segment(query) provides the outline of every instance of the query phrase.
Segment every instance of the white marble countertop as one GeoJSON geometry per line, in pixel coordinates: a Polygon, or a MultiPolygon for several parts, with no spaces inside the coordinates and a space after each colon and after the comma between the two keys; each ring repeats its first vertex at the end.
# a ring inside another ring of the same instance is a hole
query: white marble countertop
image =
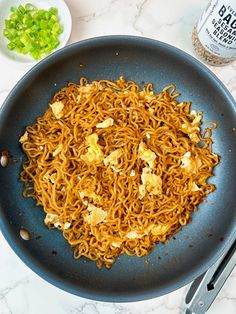
{"type": "MultiPolygon", "coordinates": [[[[167,42],[193,55],[193,49],[191,43],[191,29],[209,0],[98,0],[67,0],[73,19],[73,30],[69,43],[92,37],[111,34],[125,34],[143,36],[167,42]]],[[[0,314],[80,314],[143,314],[147,313],[170,314],[183,313],[183,302],[188,286],[184,287],[165,296],[146,301],[131,303],[105,303],[92,301],[71,295],[52,286],[40,278],[24,265],[11,249],[0,232],[0,314]]],[[[230,277],[214,303],[208,312],[210,314],[236,314],[236,269],[230,277]]],[[[0,59],[0,106],[14,85],[29,68],[17,67],[0,59]]],[[[236,62],[224,67],[210,68],[223,82],[236,99],[236,62]]]]}

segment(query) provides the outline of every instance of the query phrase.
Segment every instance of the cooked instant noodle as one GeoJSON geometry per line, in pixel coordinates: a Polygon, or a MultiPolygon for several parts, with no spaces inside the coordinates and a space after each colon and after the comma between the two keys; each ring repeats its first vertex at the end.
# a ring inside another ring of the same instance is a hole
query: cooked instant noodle
{"type": "Polygon", "coordinates": [[[152,84],[146,84],[142,90],[134,81],[127,81],[122,77],[114,82],[107,80],[93,81],[90,85],[85,78],[81,78],[79,85],[70,83],[53,97],[45,114],[37,119],[36,123],[26,128],[26,133],[19,139],[27,156],[27,161],[23,163],[23,171],[20,176],[25,185],[23,195],[35,199],[38,205],[42,206],[46,214],[44,223],[50,228],[58,228],[74,250],[74,258],[86,257],[97,262],[98,268],[105,264],[108,269],[120,254],[143,256],[148,254],[157,243],[166,241],[183,227],[191,221],[191,215],[197,207],[216,186],[206,181],[213,175],[213,170],[220,160],[212,151],[212,131],[217,125],[211,122],[204,132],[200,130],[202,112],[190,111],[191,102],[178,102],[174,85],[166,86],[161,93],[154,93],[152,84]]]}

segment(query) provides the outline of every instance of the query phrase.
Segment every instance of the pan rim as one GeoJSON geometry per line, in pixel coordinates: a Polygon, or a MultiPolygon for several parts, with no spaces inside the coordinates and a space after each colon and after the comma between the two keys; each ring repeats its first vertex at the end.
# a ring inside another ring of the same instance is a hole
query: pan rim
{"type": "MultiPolygon", "coordinates": [[[[26,250],[21,247],[18,247],[15,240],[8,222],[0,211],[0,227],[3,235],[12,249],[25,264],[38,275],[46,281],[63,290],[82,297],[100,301],[115,302],[128,302],[139,301],[149,299],[169,293],[187,284],[196,278],[204,272],[220,258],[225,251],[231,244],[232,240],[236,237],[236,231],[234,228],[218,251],[212,252],[206,263],[198,267],[198,270],[185,277],[179,281],[174,285],[168,286],[158,290],[154,289],[140,292],[133,292],[122,294],[113,295],[95,294],[87,290],[82,290],[73,284],[68,282],[66,283],[57,276],[53,274],[31,257],[27,255],[26,250]]],[[[3,119],[10,107],[11,99],[19,88],[36,73],[45,66],[49,65],[53,60],[65,52],[70,50],[83,48],[84,49],[96,45],[101,42],[109,43],[113,42],[126,41],[132,42],[132,44],[142,44],[154,46],[170,51],[175,55],[180,57],[190,63],[204,74],[209,77],[212,82],[220,89],[230,103],[234,104],[234,110],[236,108],[234,99],[228,90],[218,78],[215,74],[211,72],[208,68],[193,57],[187,53],[177,48],[165,43],[156,40],[143,37],[126,35],[112,35],[89,38],[69,45],[55,52],[37,64],[26,73],[14,87],[9,94],[0,109],[0,113],[1,119],[3,119]]],[[[0,207],[2,210],[2,207],[0,203],[0,207]]]]}

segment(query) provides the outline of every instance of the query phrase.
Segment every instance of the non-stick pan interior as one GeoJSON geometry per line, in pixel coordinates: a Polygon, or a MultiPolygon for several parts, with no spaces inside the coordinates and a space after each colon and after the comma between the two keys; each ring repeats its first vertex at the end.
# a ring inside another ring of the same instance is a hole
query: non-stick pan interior
{"type": "Polygon", "coordinates": [[[181,51],[162,43],[142,38],[119,36],[111,36],[84,41],[67,47],[47,58],[32,69],[16,86],[1,109],[0,120],[0,150],[9,150],[14,159],[18,160],[17,164],[10,163],[8,167],[0,169],[0,222],[3,233],[12,247],[24,262],[37,273],[50,282],[68,291],[85,297],[107,301],[134,301],[154,297],[171,291],[190,281],[207,269],[221,254],[234,235],[235,229],[235,183],[236,171],[235,136],[236,118],[234,101],[219,81],[204,67],[194,59],[181,51]],[[217,121],[218,127],[214,133],[214,151],[222,157],[221,162],[215,169],[215,176],[210,180],[217,186],[217,190],[209,196],[206,203],[202,203],[192,217],[193,221],[167,243],[158,245],[149,256],[141,258],[122,255],[109,271],[105,268],[98,270],[94,262],[84,259],[74,260],[71,249],[58,230],[48,230],[43,223],[44,215],[42,208],[36,206],[34,201],[22,197],[22,185],[19,179],[22,160],[24,156],[18,141],[26,126],[32,124],[38,116],[42,115],[54,93],[66,85],[68,81],[79,82],[80,76],[86,76],[89,80],[102,79],[117,79],[121,75],[140,84],[152,82],[157,92],[170,83],[174,83],[181,94],[180,100],[192,100],[192,109],[203,112],[203,121],[217,121]],[[31,239],[26,242],[19,237],[19,231],[22,226],[31,233],[31,239]]]}

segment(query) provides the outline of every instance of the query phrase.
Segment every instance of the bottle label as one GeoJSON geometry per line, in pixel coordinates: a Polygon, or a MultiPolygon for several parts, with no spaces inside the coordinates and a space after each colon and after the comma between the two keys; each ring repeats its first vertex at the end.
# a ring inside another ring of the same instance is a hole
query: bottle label
{"type": "Polygon", "coordinates": [[[203,13],[197,25],[197,31],[199,39],[203,46],[207,50],[214,55],[223,58],[230,58],[236,55],[236,0],[212,0],[209,4],[205,11],[203,13]]]}

